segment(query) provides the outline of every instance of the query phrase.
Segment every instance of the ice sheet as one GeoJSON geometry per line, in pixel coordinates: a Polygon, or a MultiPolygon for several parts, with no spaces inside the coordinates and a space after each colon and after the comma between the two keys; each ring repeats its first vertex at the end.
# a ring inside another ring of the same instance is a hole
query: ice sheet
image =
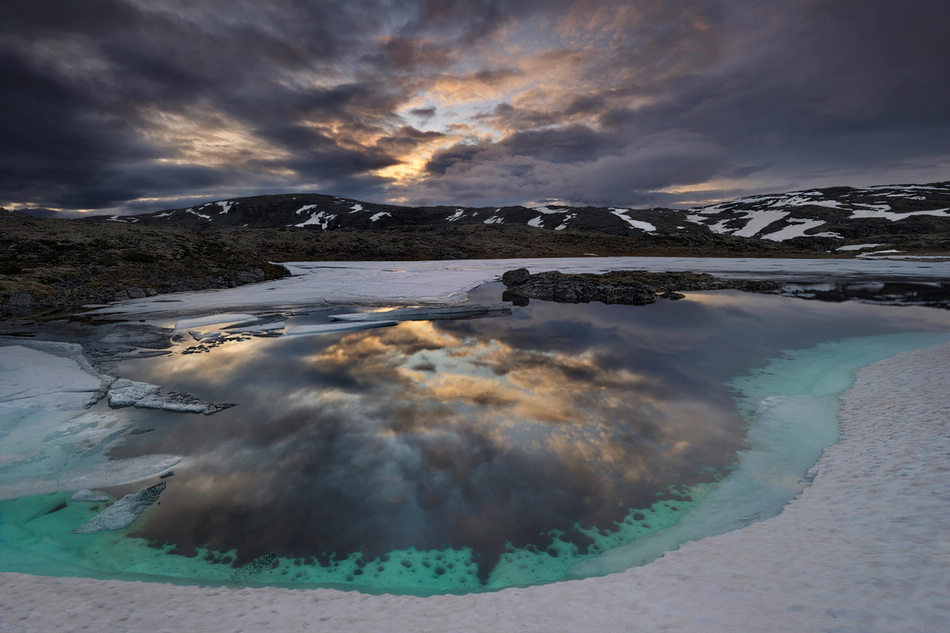
{"type": "Polygon", "coordinates": [[[452,304],[465,302],[468,291],[484,283],[498,280],[504,272],[524,266],[533,272],[556,270],[567,273],[598,273],[610,270],[685,271],[706,272],[722,276],[756,279],[791,279],[829,276],[857,280],[875,277],[929,279],[950,277],[950,261],[869,261],[854,259],[815,259],[714,258],[585,257],[581,258],[544,258],[395,262],[310,262],[285,264],[294,277],[220,290],[181,293],[126,301],[93,310],[97,314],[152,316],[237,310],[279,311],[287,309],[330,305],[361,304],[375,305],[452,304]]]}
{"type": "Polygon", "coordinates": [[[114,378],[95,371],[84,358],[79,344],[29,341],[22,344],[0,346],[0,481],[0,499],[65,490],[100,487],[133,481],[157,473],[182,460],[179,456],[155,455],[123,460],[108,460],[107,449],[129,430],[129,421],[118,413],[86,410],[104,395],[114,378]]]}

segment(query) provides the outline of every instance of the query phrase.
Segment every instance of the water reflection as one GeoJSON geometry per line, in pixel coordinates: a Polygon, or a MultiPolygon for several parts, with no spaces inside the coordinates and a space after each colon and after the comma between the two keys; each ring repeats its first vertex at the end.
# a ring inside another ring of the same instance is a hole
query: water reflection
{"type": "Polygon", "coordinates": [[[557,531],[582,552],[592,542],[585,528],[611,529],[633,508],[644,508],[686,486],[711,481],[729,467],[745,433],[724,381],[778,351],[851,335],[945,327],[946,319],[926,310],[812,304],[774,297],[716,293],[640,308],[534,302],[507,318],[403,323],[395,327],[340,335],[259,340],[220,347],[209,353],[128,363],[123,375],[193,392],[209,400],[236,401],[240,405],[211,417],[162,416],[153,433],[133,438],[115,454],[122,456],[152,453],[186,454],[191,465],[178,471],[149,520],[135,534],[190,556],[201,549],[235,553],[238,566],[267,553],[325,563],[359,552],[367,561],[398,549],[469,548],[483,582],[507,547],[547,549],[557,531]]]}

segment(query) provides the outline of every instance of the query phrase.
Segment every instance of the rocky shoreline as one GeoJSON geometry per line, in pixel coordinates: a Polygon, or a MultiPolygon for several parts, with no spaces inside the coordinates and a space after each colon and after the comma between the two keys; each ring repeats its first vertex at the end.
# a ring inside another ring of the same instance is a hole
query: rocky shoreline
{"type": "Polygon", "coordinates": [[[120,223],[94,225],[70,220],[34,218],[13,213],[0,213],[0,319],[25,317],[42,318],[78,309],[83,305],[100,304],[177,292],[231,287],[289,276],[289,272],[254,250],[236,247],[223,239],[174,228],[135,227],[120,223]]]}

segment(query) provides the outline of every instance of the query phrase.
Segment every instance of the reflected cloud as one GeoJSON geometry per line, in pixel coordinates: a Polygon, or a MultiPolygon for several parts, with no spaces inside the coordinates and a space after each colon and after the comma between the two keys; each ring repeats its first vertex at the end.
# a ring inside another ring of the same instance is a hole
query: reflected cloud
{"type": "Polygon", "coordinates": [[[399,548],[437,549],[471,547],[485,578],[507,546],[543,545],[551,530],[562,530],[582,548],[586,542],[575,526],[609,528],[633,507],[646,507],[675,487],[708,481],[729,466],[744,426],[728,405],[665,383],[663,373],[648,374],[610,354],[610,347],[627,343],[618,326],[579,328],[576,339],[551,346],[562,325],[542,312],[529,323],[537,337],[511,336],[511,324],[528,327],[524,320],[412,321],[394,327],[295,341],[268,340],[251,347],[243,358],[223,346],[207,354],[161,360],[165,374],[202,382],[211,390],[242,385],[240,405],[195,424],[187,421],[130,442],[125,452],[175,446],[193,458],[163,497],[162,511],[137,533],[155,543],[175,543],[184,554],[205,546],[223,552],[235,549],[243,563],[270,550],[285,556],[328,558],[360,551],[368,558],[399,548]]]}

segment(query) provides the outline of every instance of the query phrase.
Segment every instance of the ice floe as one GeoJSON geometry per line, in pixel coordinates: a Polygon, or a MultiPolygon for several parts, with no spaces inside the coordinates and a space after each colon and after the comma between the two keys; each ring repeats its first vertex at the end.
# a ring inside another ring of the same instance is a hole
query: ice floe
{"type": "Polygon", "coordinates": [[[290,336],[295,336],[328,334],[362,330],[367,329],[392,326],[398,324],[398,320],[375,320],[373,321],[343,322],[292,326],[286,330],[285,335],[290,336]]]}
{"type": "Polygon", "coordinates": [[[90,534],[98,532],[120,530],[133,524],[146,509],[157,501],[167,485],[164,481],[160,483],[127,495],[123,497],[85,523],[73,531],[79,534],[90,534]]]}
{"type": "Polygon", "coordinates": [[[511,314],[511,307],[507,305],[461,305],[459,306],[406,308],[369,312],[336,314],[330,315],[330,319],[336,321],[363,322],[394,321],[452,319],[511,314]]]}
{"type": "Polygon", "coordinates": [[[108,392],[108,398],[109,406],[114,408],[133,407],[185,413],[198,413],[206,415],[210,415],[235,405],[229,404],[208,403],[191,394],[173,391],[164,391],[161,386],[143,382],[138,382],[120,378],[113,383],[108,392]]]}

